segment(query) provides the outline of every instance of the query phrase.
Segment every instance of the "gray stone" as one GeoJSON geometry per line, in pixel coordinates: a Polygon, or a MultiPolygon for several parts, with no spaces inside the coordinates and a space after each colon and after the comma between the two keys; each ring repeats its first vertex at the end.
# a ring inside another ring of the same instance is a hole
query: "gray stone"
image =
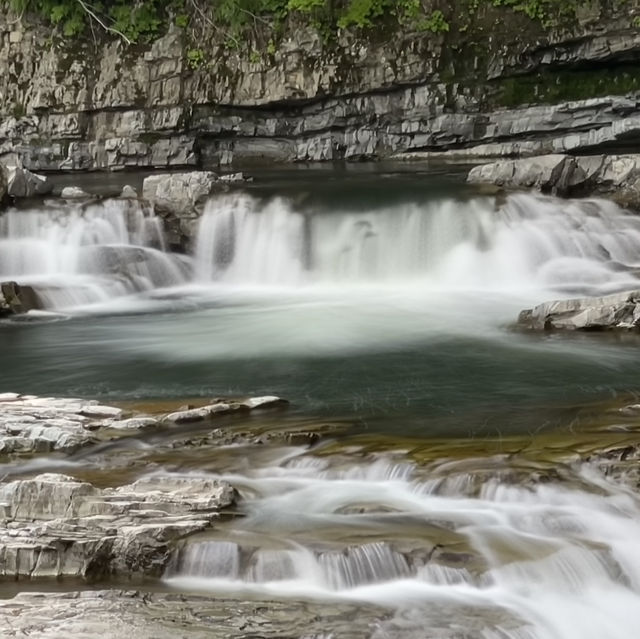
{"type": "Polygon", "coordinates": [[[120,193],[120,197],[124,199],[137,199],[138,195],[137,191],[130,185],[125,185],[120,193]]]}
{"type": "Polygon", "coordinates": [[[468,175],[468,182],[478,184],[490,184],[508,188],[531,188],[564,196],[576,196],[597,195],[609,197],[623,205],[640,208],[640,155],[565,156],[561,155],[548,155],[539,157],[514,160],[503,160],[473,168],[468,175]]]}
{"type": "Polygon", "coordinates": [[[142,197],[152,203],[158,212],[171,214],[179,217],[184,216],[196,216],[201,210],[209,195],[219,188],[217,174],[207,171],[195,171],[187,173],[153,175],[144,179],[142,197]]]}
{"type": "Polygon", "coordinates": [[[84,199],[89,198],[92,196],[79,187],[69,186],[71,187],[64,187],[61,192],[60,196],[64,199],[70,200],[79,199],[84,199]]]}
{"type": "Polygon", "coordinates": [[[160,576],[168,560],[172,543],[186,535],[208,529],[217,518],[219,511],[232,505],[236,499],[234,490],[227,482],[191,476],[155,475],[118,488],[99,489],[85,482],[60,474],[43,474],[31,479],[12,481],[0,487],[0,575],[13,579],[24,577],[77,577],[90,581],[110,576],[128,577],[160,576]]]}
{"type": "Polygon", "coordinates": [[[6,193],[10,196],[16,198],[30,197],[47,194],[52,191],[52,186],[47,178],[32,172],[22,166],[21,160],[15,164],[5,164],[4,169],[7,184],[6,193]]]}
{"type": "Polygon", "coordinates": [[[541,304],[532,309],[525,310],[519,315],[518,324],[522,327],[534,330],[638,330],[640,326],[640,291],[629,291],[606,296],[553,301],[541,304]]]}
{"type": "MultiPolygon", "coordinates": [[[[331,604],[296,601],[241,601],[213,596],[191,594],[127,591],[112,589],[77,592],[21,592],[13,598],[0,600],[0,618],[4,620],[3,635],[7,639],[21,639],[28,637],[43,639],[92,639],[98,637],[113,639],[222,639],[249,637],[269,639],[327,639],[331,636],[353,639],[369,639],[372,631],[390,614],[387,610],[361,604],[331,604]]],[[[450,639],[451,635],[440,633],[438,639],[450,639]]]]}

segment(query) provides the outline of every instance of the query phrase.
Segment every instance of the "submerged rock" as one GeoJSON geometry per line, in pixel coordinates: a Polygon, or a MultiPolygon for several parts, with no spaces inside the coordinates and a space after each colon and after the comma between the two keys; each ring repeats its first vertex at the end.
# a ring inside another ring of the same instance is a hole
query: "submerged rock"
{"type": "Polygon", "coordinates": [[[637,330],[640,326],[640,291],[628,291],[602,297],[591,297],[547,302],[521,312],[517,323],[526,329],[539,330],[637,330]]]}

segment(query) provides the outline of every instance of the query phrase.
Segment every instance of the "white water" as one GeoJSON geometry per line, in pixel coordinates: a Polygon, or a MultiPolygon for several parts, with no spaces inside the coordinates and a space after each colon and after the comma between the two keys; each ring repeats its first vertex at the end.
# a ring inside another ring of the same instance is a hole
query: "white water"
{"type": "Polygon", "coordinates": [[[24,211],[11,210],[0,217],[0,281],[16,280],[19,284],[34,286],[44,306],[51,309],[63,309],[104,302],[120,297],[159,288],[183,284],[187,281],[188,269],[184,261],[167,252],[161,220],[137,205],[126,201],[110,200],[87,206],[69,205],[59,208],[43,208],[24,211]]]}
{"type": "Polygon", "coordinates": [[[623,211],[613,203],[598,200],[568,201],[528,194],[511,195],[501,204],[493,198],[478,198],[465,202],[452,199],[436,201],[426,205],[406,204],[368,212],[333,211],[316,213],[296,211],[286,200],[274,199],[264,205],[249,196],[236,194],[210,200],[199,227],[196,255],[197,274],[200,282],[220,281],[236,285],[280,285],[377,283],[406,285],[421,280],[423,286],[442,289],[490,290],[547,289],[558,287],[605,287],[631,281],[626,270],[640,266],[640,219],[623,211]]]}
{"type": "Polygon", "coordinates": [[[0,217],[0,279],[34,285],[46,308],[70,309],[93,304],[97,310],[135,308],[157,290],[173,289],[171,295],[206,300],[232,297],[263,301],[292,295],[346,302],[362,294],[371,301],[399,293],[410,301],[452,291],[489,292],[537,301],[559,290],[572,293],[593,293],[636,286],[633,270],[640,266],[640,219],[605,201],[568,201],[528,194],[511,195],[502,202],[491,197],[468,200],[442,199],[426,204],[409,203],[363,212],[298,210],[289,202],[278,197],[266,202],[238,193],[210,199],[199,225],[194,258],[194,276],[190,276],[190,259],[167,253],[161,220],[134,202],[112,200],[87,206],[64,206],[26,211],[10,211],[0,217]]]}
{"type": "Polygon", "coordinates": [[[288,598],[375,604],[396,610],[391,620],[384,622],[379,637],[450,637],[437,628],[457,629],[461,636],[510,639],[633,639],[640,623],[640,500],[631,490],[608,481],[591,468],[576,469],[570,483],[514,484],[495,471],[473,473],[463,462],[436,464],[421,472],[404,462],[350,458],[355,467],[334,470],[327,459],[287,456],[280,465],[256,469],[245,475],[222,476],[242,491],[246,514],[218,534],[221,539],[189,543],[176,555],[165,580],[175,588],[264,598],[288,598]],[[442,483],[439,476],[458,480],[442,483]]]}

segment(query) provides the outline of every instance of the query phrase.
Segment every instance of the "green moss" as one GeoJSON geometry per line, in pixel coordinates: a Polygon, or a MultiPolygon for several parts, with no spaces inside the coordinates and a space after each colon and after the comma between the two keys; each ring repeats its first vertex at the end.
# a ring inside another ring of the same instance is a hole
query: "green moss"
{"type": "Polygon", "coordinates": [[[621,95],[640,91],[640,67],[623,66],[609,69],[563,71],[553,72],[545,72],[533,75],[510,78],[502,81],[495,86],[495,96],[492,101],[494,106],[512,107],[529,104],[550,104],[565,101],[579,100],[610,95],[621,95]]]}

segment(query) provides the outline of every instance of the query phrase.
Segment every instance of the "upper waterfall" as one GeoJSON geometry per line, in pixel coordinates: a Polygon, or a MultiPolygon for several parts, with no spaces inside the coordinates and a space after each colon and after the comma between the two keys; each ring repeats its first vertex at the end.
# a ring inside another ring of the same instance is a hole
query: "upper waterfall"
{"type": "Polygon", "coordinates": [[[297,210],[289,201],[277,198],[266,203],[241,193],[210,199],[200,223],[195,257],[197,278],[203,282],[216,280],[236,284],[296,285],[318,283],[377,283],[422,280],[433,286],[460,289],[549,288],[564,287],[604,289],[633,282],[630,271],[637,266],[640,243],[640,220],[612,203],[598,200],[570,201],[529,194],[517,194],[501,199],[484,197],[461,201],[449,198],[424,204],[411,203],[362,212],[344,210],[324,211],[297,210]]]}
{"type": "Polygon", "coordinates": [[[610,202],[599,200],[565,200],[523,193],[500,197],[453,198],[407,201],[356,210],[353,205],[330,209],[298,206],[286,198],[263,199],[239,192],[210,198],[197,228],[192,257],[173,254],[167,250],[162,220],[140,202],[111,199],[86,205],[49,202],[31,210],[10,210],[0,217],[0,281],[11,280],[34,287],[44,308],[67,309],[106,303],[118,298],[191,285],[191,293],[199,294],[219,284],[228,289],[286,287],[289,291],[328,288],[343,296],[350,287],[410,288],[413,296],[432,289],[444,293],[452,290],[510,292],[563,290],[568,293],[589,294],[636,287],[640,244],[640,219],[610,202]]]}

